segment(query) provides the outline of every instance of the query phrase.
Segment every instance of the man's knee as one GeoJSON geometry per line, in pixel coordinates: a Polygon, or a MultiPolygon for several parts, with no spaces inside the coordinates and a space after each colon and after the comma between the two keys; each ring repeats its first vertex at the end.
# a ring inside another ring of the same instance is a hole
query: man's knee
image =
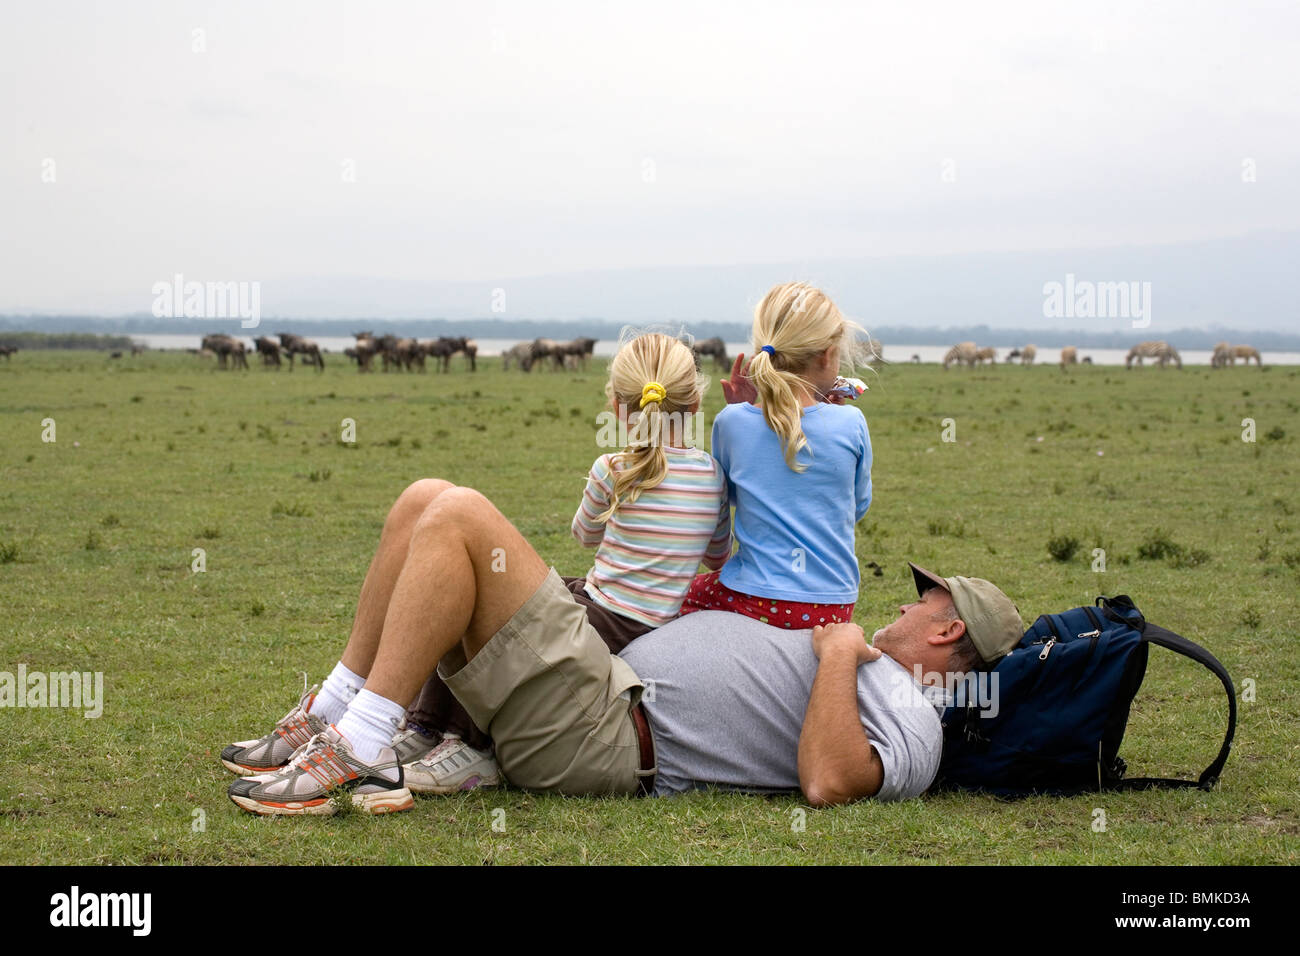
{"type": "Polygon", "coordinates": [[[444,536],[453,530],[461,532],[467,540],[472,539],[475,529],[482,529],[496,512],[495,506],[481,493],[471,488],[453,486],[446,489],[433,498],[423,510],[416,521],[412,541],[430,535],[444,536]]]}
{"type": "Polygon", "coordinates": [[[451,482],[440,479],[420,479],[410,484],[400,495],[390,510],[386,523],[386,527],[413,525],[436,499],[456,487],[451,482]]]}

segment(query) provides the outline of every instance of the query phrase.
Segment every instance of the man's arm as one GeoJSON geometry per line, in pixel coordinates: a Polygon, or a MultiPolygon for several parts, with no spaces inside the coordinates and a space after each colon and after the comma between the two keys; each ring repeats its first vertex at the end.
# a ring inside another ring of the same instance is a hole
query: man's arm
{"type": "Polygon", "coordinates": [[[862,629],[853,623],[813,628],[812,641],[819,662],[802,728],[798,749],[798,768],[801,789],[812,806],[819,807],[851,802],[878,793],[883,783],[883,766],[860,721],[857,692],[857,669],[860,663],[877,659],[881,652],[865,643],[862,629]]]}

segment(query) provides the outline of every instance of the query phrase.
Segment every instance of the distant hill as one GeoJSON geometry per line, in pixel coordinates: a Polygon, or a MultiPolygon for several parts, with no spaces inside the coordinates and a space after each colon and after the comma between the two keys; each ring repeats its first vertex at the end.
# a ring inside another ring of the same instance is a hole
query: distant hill
{"type": "MultiPolygon", "coordinates": [[[[762,264],[625,269],[468,281],[398,280],[336,276],[277,279],[267,277],[185,276],[196,281],[259,280],[262,314],[271,325],[289,320],[337,319],[360,328],[418,319],[434,330],[439,317],[475,335],[520,338],[541,327],[609,336],[625,323],[688,323],[700,334],[733,338],[750,323],[753,307],[771,285],[797,277],[825,287],[844,311],[884,338],[926,344],[934,330],[987,327],[995,339],[1002,332],[1044,344],[1057,340],[1084,343],[1083,335],[1120,335],[1125,343],[1135,338],[1129,315],[1080,318],[1076,311],[1054,315],[1045,305],[1047,283],[1137,283],[1150,291],[1149,327],[1137,331],[1138,338],[1172,338],[1174,329],[1237,329],[1220,337],[1295,332],[1300,326],[1295,290],[1295,263],[1300,261],[1300,232],[1273,232],[1235,238],[1143,246],[976,254],[832,259],[762,264]]],[[[176,326],[152,326],[151,305],[148,288],[106,297],[99,314],[138,322],[137,331],[172,331],[176,326]]],[[[33,322],[37,317],[10,315],[6,322],[33,322]]],[[[40,322],[71,321],[73,317],[45,315],[40,322]]]]}

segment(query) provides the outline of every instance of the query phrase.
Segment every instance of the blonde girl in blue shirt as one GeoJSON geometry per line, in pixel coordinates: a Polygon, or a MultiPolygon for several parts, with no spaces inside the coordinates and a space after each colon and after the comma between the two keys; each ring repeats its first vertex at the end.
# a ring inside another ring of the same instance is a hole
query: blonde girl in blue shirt
{"type": "Polygon", "coordinates": [[[872,451],[866,422],[858,409],[831,395],[837,377],[858,365],[860,326],[848,320],[822,291],[802,281],[775,286],[757,307],[752,332],[753,353],[747,372],[752,394],[742,391],[741,400],[724,408],[714,420],[711,451],[726,473],[729,500],[735,507],[733,532],[739,548],[719,572],[696,576],[681,612],[708,609],[734,611],[780,627],[803,628],[851,620],[860,582],[854,528],[870,506],[872,451]]]}

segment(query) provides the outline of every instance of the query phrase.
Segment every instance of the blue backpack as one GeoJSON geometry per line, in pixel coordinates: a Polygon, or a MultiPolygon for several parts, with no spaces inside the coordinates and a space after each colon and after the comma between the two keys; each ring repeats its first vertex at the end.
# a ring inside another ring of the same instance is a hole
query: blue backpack
{"type": "Polygon", "coordinates": [[[954,702],[942,715],[945,737],[943,756],[934,789],[982,790],[1006,797],[1038,792],[1066,794],[1105,790],[1186,787],[1213,788],[1226,762],[1236,726],[1236,699],[1230,675],[1215,657],[1195,643],[1147,621],[1126,594],[1057,614],[1039,616],[1014,649],[991,671],[955,687],[954,702]],[[1133,700],[1145,675],[1150,643],[1163,646],[1200,662],[1220,677],[1229,699],[1228,730],[1216,760],[1195,780],[1162,778],[1125,779],[1126,764],[1118,754],[1133,700]]]}

